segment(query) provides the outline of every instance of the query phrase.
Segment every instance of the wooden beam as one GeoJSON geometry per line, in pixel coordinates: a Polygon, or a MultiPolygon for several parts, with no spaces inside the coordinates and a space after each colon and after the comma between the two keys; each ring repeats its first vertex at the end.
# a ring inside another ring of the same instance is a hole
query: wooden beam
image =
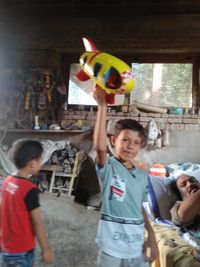
{"type": "Polygon", "coordinates": [[[196,108],[199,107],[200,107],[200,58],[198,57],[194,63],[193,65],[193,69],[192,86],[192,107],[196,108]]]}

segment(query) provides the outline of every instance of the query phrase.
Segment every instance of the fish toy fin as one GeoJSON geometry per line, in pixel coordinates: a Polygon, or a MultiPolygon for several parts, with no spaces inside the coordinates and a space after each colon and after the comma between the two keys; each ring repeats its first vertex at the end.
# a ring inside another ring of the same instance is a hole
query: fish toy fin
{"type": "Polygon", "coordinates": [[[115,102],[115,94],[111,94],[107,93],[105,95],[105,99],[107,104],[114,104],[115,102]]]}
{"type": "Polygon", "coordinates": [[[85,38],[82,38],[85,49],[87,52],[98,52],[99,51],[96,47],[96,46],[93,42],[93,41],[88,38],[84,37],[85,38]]]}
{"type": "Polygon", "coordinates": [[[74,76],[80,81],[86,81],[90,79],[90,78],[82,69],[74,76]]]}

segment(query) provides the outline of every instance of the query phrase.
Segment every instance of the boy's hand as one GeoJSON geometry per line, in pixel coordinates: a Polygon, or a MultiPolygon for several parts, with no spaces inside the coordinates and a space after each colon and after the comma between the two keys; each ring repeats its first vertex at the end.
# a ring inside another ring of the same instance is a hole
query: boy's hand
{"type": "Polygon", "coordinates": [[[43,251],[42,253],[45,264],[49,264],[54,262],[55,258],[54,253],[51,248],[48,248],[44,250],[43,251]]]}
{"type": "Polygon", "coordinates": [[[144,253],[148,261],[151,262],[155,261],[156,259],[159,255],[158,246],[157,248],[157,243],[154,237],[149,236],[144,244],[144,249],[143,247],[144,253]]]}
{"type": "Polygon", "coordinates": [[[94,98],[96,101],[98,105],[106,105],[106,94],[104,90],[96,84],[94,90],[93,94],[94,98]]]}

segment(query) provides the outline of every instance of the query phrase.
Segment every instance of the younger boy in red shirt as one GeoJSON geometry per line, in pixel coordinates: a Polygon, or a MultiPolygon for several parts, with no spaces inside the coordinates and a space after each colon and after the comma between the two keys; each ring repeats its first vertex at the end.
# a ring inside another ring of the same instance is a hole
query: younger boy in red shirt
{"type": "Polygon", "coordinates": [[[23,266],[32,267],[34,261],[35,235],[42,249],[42,253],[45,263],[50,263],[54,261],[54,254],[48,243],[45,232],[40,213],[40,206],[37,186],[29,181],[29,178],[33,175],[37,174],[41,166],[41,159],[43,151],[43,147],[39,141],[28,139],[23,139],[14,143],[13,150],[13,160],[17,170],[15,175],[11,175],[6,178],[3,184],[2,198],[0,212],[1,238],[1,247],[4,266],[17,266],[21,267],[23,266]]]}

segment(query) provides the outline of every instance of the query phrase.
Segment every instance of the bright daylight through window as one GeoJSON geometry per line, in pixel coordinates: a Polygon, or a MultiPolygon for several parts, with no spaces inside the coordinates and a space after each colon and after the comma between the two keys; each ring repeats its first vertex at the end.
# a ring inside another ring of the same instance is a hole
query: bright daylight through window
{"type": "Polygon", "coordinates": [[[147,104],[158,106],[163,106],[168,107],[172,106],[183,107],[191,107],[192,103],[192,64],[139,64],[133,63],[132,67],[136,81],[136,85],[135,89],[131,93],[131,104],[135,101],[141,102],[147,104]]]}

